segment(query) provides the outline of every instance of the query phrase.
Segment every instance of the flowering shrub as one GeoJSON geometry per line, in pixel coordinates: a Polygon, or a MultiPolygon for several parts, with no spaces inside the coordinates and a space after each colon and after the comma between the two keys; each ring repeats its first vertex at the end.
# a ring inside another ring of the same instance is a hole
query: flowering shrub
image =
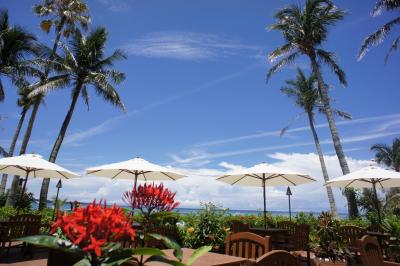
{"type": "Polygon", "coordinates": [[[136,189],[134,187],[132,191],[128,191],[123,194],[123,200],[133,208],[131,209],[139,209],[143,213],[150,214],[154,211],[163,212],[169,212],[176,208],[180,204],[174,201],[175,194],[168,189],[164,188],[163,184],[157,185],[153,184],[149,184],[139,185],[136,189]]]}
{"type": "Polygon", "coordinates": [[[106,246],[107,243],[117,242],[127,238],[134,240],[135,235],[135,231],[131,226],[132,221],[125,214],[122,208],[115,206],[107,207],[105,202],[103,203],[94,201],[85,208],[77,208],[70,214],[64,213],[63,215],[59,212],[56,220],[51,227],[51,234],[58,232],[60,234],[73,244],[80,248],[83,252],[87,253],[90,261],[97,260],[103,255],[102,249],[106,246]]]}

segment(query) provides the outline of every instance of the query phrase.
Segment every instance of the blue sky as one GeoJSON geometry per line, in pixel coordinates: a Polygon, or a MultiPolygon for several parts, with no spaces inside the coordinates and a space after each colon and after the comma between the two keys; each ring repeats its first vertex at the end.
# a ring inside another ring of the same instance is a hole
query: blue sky
{"type": "MultiPolygon", "coordinates": [[[[156,163],[173,166],[188,174],[188,179],[167,185],[178,192],[177,196],[182,202],[182,206],[197,206],[202,201],[215,201],[226,207],[241,209],[262,208],[260,189],[230,187],[213,181],[215,177],[232,168],[251,165],[264,161],[308,173],[322,180],[306,118],[302,117],[294,123],[285,137],[279,137],[278,133],[299,111],[290,100],[279,91],[285,80],[295,76],[295,66],[283,70],[266,83],[265,75],[269,66],[265,55],[283,42],[279,33],[266,31],[266,27],[272,23],[274,12],[284,5],[303,1],[245,1],[241,0],[199,1],[172,0],[168,1],[106,0],[88,0],[93,26],[105,26],[109,32],[108,52],[121,47],[128,55],[128,60],[119,63],[115,66],[126,73],[127,79],[118,89],[127,108],[126,114],[99,99],[92,91],[89,112],[81,101],[77,107],[58,160],[61,165],[79,172],[90,166],[123,160],[139,156],[156,163]],[[238,193],[249,195],[239,199],[234,197],[238,193]]],[[[361,62],[357,62],[356,55],[363,38],[394,16],[388,13],[374,19],[369,15],[375,1],[334,1],[339,7],[347,10],[346,19],[331,29],[325,49],[335,52],[342,67],[346,72],[349,85],[344,89],[327,69],[323,70],[326,81],[332,86],[331,95],[335,100],[334,106],[352,114],[353,121],[337,120],[345,151],[353,170],[365,165],[374,155],[368,150],[372,143],[389,142],[400,133],[399,91],[396,85],[400,82],[397,70],[398,56],[395,52],[386,65],[383,60],[391,39],[371,50],[361,62]]],[[[41,107],[28,151],[48,156],[69,104],[70,94],[67,88],[48,95],[45,106],[41,107]]],[[[121,193],[131,184],[123,181],[84,178],[66,184],[63,194],[70,199],[87,200],[94,197],[104,197],[111,201],[119,202],[121,193]]],[[[39,28],[39,19],[32,14],[32,6],[39,1],[22,0],[18,1],[0,1],[2,7],[8,8],[12,23],[21,25],[38,35],[42,41],[50,45],[54,39],[54,34],[44,35],[39,28]]],[[[6,81],[6,101],[0,105],[0,113],[7,117],[1,121],[0,145],[7,147],[16,126],[19,111],[15,104],[16,92],[6,81]]],[[[295,208],[305,210],[319,210],[328,208],[324,187],[319,183],[294,189],[295,208]]],[[[332,177],[340,175],[325,117],[320,115],[315,118],[332,177]]],[[[284,210],[286,205],[283,188],[269,188],[268,206],[273,210],[284,210]]],[[[37,195],[40,188],[40,180],[33,180],[28,188],[37,195]]],[[[339,210],[346,210],[345,203],[338,190],[336,193],[339,210]]],[[[308,72],[308,61],[302,58],[297,64],[308,72]]]]}

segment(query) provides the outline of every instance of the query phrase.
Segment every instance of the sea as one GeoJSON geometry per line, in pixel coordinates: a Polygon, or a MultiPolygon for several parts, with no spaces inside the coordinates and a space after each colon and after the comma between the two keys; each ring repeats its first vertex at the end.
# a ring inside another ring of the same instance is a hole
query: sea
{"type": "MultiPolygon", "coordinates": [[[[225,209],[220,209],[220,211],[222,211],[226,210],[226,214],[227,213],[231,215],[262,215],[263,210],[245,210],[225,209]]],[[[173,210],[181,214],[191,214],[199,212],[202,209],[198,208],[186,208],[180,207],[182,208],[177,208],[173,210]]],[[[268,213],[273,215],[280,216],[285,216],[289,217],[289,211],[268,210],[268,213]]],[[[292,211],[292,217],[296,216],[296,214],[302,213],[309,214],[313,214],[314,216],[318,216],[321,212],[322,211],[317,211],[313,212],[309,211],[292,211]]],[[[71,206],[68,202],[63,206],[63,210],[67,211],[71,210],[71,206]]],[[[37,209],[38,208],[38,204],[36,201],[32,203],[32,207],[33,209],[37,209]]],[[[340,218],[347,218],[347,214],[345,213],[340,213],[338,214],[340,218]]],[[[47,204],[48,208],[53,208],[53,206],[52,202],[48,202],[47,204]]],[[[119,206],[127,209],[131,208],[128,206],[119,206]]],[[[82,206],[86,206],[88,204],[86,203],[81,203],[82,206]]]]}

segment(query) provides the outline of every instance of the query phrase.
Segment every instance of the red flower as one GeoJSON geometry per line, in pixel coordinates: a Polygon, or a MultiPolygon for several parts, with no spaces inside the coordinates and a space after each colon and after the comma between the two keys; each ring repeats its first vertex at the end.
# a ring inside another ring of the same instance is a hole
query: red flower
{"type": "Polygon", "coordinates": [[[55,233],[59,227],[63,234],[74,244],[80,247],[83,251],[94,254],[97,256],[101,256],[101,248],[108,242],[117,242],[127,237],[131,239],[135,238],[135,231],[131,226],[132,220],[126,216],[122,208],[115,206],[107,207],[105,203],[93,201],[94,202],[90,204],[85,208],[76,208],[72,213],[63,215],[59,212],[57,216],[57,220],[53,223],[51,233],[55,233]]]}
{"type": "Polygon", "coordinates": [[[135,189],[134,187],[132,191],[128,191],[123,194],[123,200],[128,204],[134,209],[138,209],[144,212],[144,211],[150,213],[154,210],[161,212],[169,212],[176,208],[180,204],[174,200],[175,194],[166,188],[164,188],[163,184],[158,185],[152,184],[148,184],[140,185],[135,189]]]}

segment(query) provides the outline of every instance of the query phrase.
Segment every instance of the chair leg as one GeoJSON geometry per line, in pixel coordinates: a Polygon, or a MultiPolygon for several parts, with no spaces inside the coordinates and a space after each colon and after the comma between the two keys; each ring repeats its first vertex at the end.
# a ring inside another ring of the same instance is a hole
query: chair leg
{"type": "Polygon", "coordinates": [[[309,249],[306,250],[307,254],[307,265],[310,266],[311,266],[310,251],[309,249]]]}

